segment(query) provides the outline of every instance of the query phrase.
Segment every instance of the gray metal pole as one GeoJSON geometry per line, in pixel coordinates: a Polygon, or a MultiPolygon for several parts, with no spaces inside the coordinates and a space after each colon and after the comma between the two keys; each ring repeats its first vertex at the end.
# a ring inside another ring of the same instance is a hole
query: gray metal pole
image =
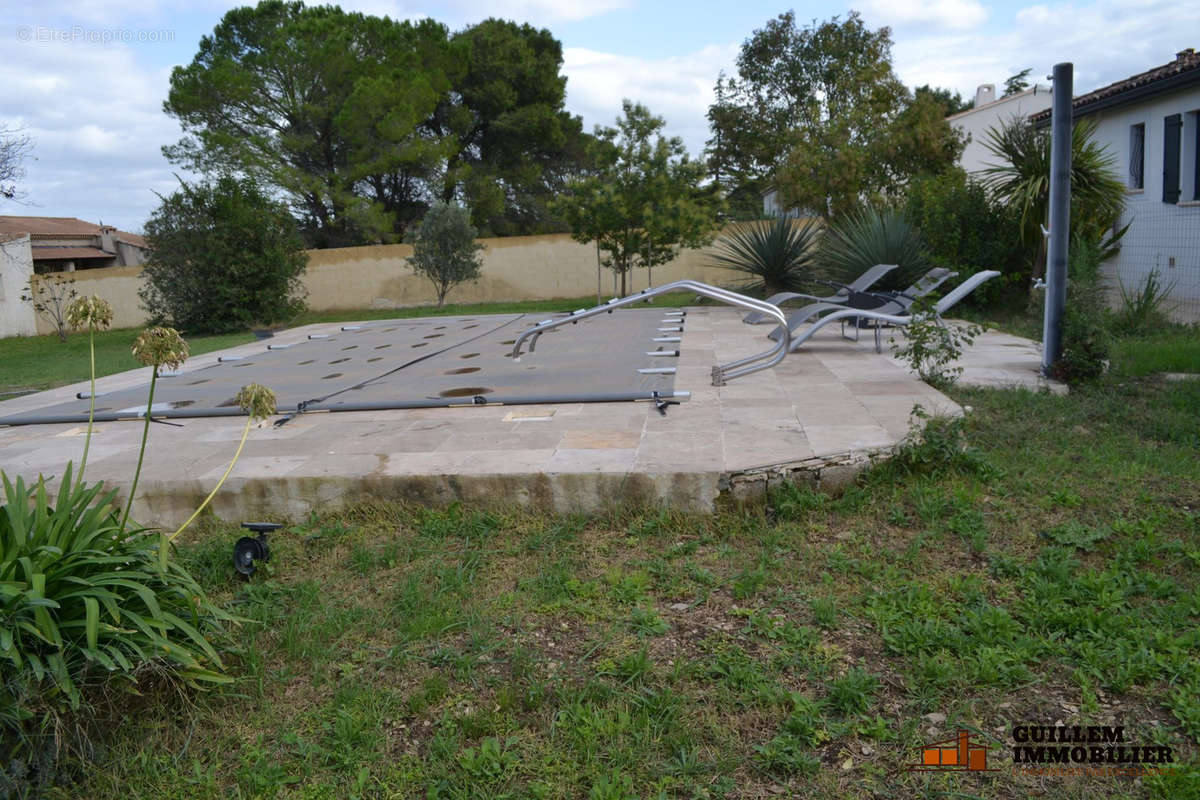
{"type": "Polygon", "coordinates": [[[1068,261],[1070,190],[1072,127],[1073,69],[1072,63],[1059,63],[1053,69],[1052,129],[1049,207],[1049,231],[1043,341],[1042,372],[1048,375],[1062,354],[1062,320],[1066,298],[1068,261]]]}

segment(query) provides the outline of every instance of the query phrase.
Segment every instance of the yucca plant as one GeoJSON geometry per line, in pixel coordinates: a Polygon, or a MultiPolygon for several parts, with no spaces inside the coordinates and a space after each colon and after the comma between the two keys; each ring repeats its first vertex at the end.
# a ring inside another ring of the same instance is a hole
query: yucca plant
{"type": "Polygon", "coordinates": [[[86,690],[97,686],[134,688],[138,676],[162,666],[161,671],[191,684],[228,682],[219,655],[209,639],[231,617],[208,601],[199,586],[181,566],[159,558],[159,536],[145,530],[121,525],[114,491],[72,481],[72,466],[68,464],[53,502],[43,477],[30,486],[1,472],[5,503],[0,509],[0,677],[0,738],[14,758],[37,756],[39,752],[62,745],[61,721],[86,719],[90,706],[86,690]]]}
{"type": "Polygon", "coordinates": [[[896,264],[897,268],[883,277],[875,287],[881,290],[901,290],[911,285],[931,268],[924,242],[919,230],[902,211],[891,208],[880,209],[868,206],[838,218],[822,240],[819,256],[820,262],[836,281],[849,282],[877,264],[896,264]]]}
{"type": "Polygon", "coordinates": [[[781,292],[804,290],[814,278],[824,277],[818,272],[815,256],[821,225],[815,220],[801,221],[784,217],[777,217],[772,220],[743,225],[717,240],[717,252],[710,257],[714,265],[744,273],[749,276],[735,285],[736,290],[746,293],[769,295],[781,292]]]}

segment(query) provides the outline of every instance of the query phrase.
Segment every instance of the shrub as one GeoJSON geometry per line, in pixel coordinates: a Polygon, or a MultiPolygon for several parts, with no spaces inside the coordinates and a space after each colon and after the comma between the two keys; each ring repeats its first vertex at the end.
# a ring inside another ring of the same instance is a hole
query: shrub
{"type": "Polygon", "coordinates": [[[819,256],[820,263],[836,279],[850,282],[875,264],[895,264],[899,267],[885,275],[876,286],[882,290],[907,288],[931,267],[921,233],[903,212],[898,209],[865,207],[857,211],[838,218],[822,238],[819,256]]]}
{"type": "Polygon", "coordinates": [[[146,237],[152,253],[143,273],[146,282],[138,293],[155,323],[167,322],[190,333],[220,333],[288,320],[304,308],[301,278],[308,262],[295,223],[284,208],[259,191],[252,181],[223,177],[216,182],[189,186],[181,182],[180,190],[163,199],[146,224],[146,237]]]}
{"type": "Polygon", "coordinates": [[[426,277],[434,284],[439,308],[444,304],[444,300],[450,289],[462,282],[476,280],[480,274],[481,264],[478,254],[484,247],[476,242],[477,231],[471,224],[469,211],[460,205],[434,202],[412,238],[413,254],[408,260],[415,272],[426,277]]]}
{"type": "Polygon", "coordinates": [[[1063,315],[1061,335],[1062,354],[1053,367],[1054,377],[1072,384],[1090,381],[1100,376],[1106,368],[1109,356],[1110,336],[1104,324],[1104,319],[1086,309],[1068,303],[1063,315]]]}
{"type": "Polygon", "coordinates": [[[0,509],[0,662],[0,743],[9,757],[2,766],[10,774],[25,774],[30,787],[51,780],[59,747],[77,748],[82,740],[78,734],[92,709],[88,693],[122,688],[133,691],[140,678],[153,674],[174,676],[188,683],[226,681],[218,654],[207,638],[227,616],[208,601],[190,575],[161,551],[160,536],[139,528],[124,529],[119,519],[114,492],[74,482],[69,464],[53,504],[43,478],[28,489],[20,477],[14,482],[1,472],[5,504],[0,509]]]}
{"type": "Polygon", "coordinates": [[[1026,261],[1020,242],[1020,228],[1016,215],[1001,204],[992,201],[981,184],[970,178],[959,168],[937,175],[916,179],[907,186],[904,206],[906,215],[921,231],[930,263],[934,266],[956,270],[962,279],[984,269],[998,269],[1003,276],[979,287],[964,301],[982,308],[990,307],[1006,294],[1023,294],[1030,281],[1030,264],[1026,261]]]}
{"type": "Polygon", "coordinates": [[[716,243],[717,252],[711,258],[714,265],[740,272],[747,276],[737,286],[738,291],[770,295],[779,292],[804,290],[806,282],[817,276],[816,244],[820,229],[817,220],[800,221],[784,217],[777,217],[772,220],[744,224],[723,235],[716,243]]]}
{"type": "Polygon", "coordinates": [[[911,312],[912,321],[901,329],[902,341],[892,336],[889,341],[895,355],[909,365],[926,382],[938,389],[946,389],[953,385],[961,374],[963,368],[950,366],[959,359],[965,346],[969,346],[984,329],[976,324],[959,325],[946,323],[935,314],[931,298],[925,297],[914,302],[911,312]]]}

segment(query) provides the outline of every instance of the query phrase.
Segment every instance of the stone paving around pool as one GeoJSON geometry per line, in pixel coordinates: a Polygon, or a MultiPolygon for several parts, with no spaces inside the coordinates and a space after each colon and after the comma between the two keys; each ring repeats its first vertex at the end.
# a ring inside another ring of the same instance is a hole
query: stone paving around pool
{"type": "MultiPolygon", "coordinates": [[[[872,460],[890,452],[908,433],[915,404],[934,414],[962,414],[961,407],[911,374],[889,354],[875,354],[871,335],[853,343],[831,326],[775,368],[739,378],[722,387],[711,387],[711,366],[764,350],[769,326],[743,325],[740,312],[727,308],[689,307],[674,388],[692,392],[690,400],[660,416],[650,403],[593,403],[552,406],[526,405],[304,414],[277,428],[267,422],[252,431],[240,460],[212,507],[223,519],[297,518],[370,499],[402,499],[439,505],[459,500],[481,505],[538,507],[564,511],[592,511],[617,503],[665,504],[681,510],[710,512],[722,495],[746,499],[761,494],[772,480],[803,479],[830,488],[845,483],[872,460]]],[[[245,419],[236,417],[172,420],[181,425],[153,424],[133,515],[143,524],[167,526],[182,521],[220,478],[239,440],[245,419]]],[[[11,476],[57,475],[82,453],[86,425],[59,424],[0,428],[0,465],[11,476]]],[[[978,339],[962,358],[963,383],[1064,390],[1040,378],[1038,344],[991,331],[978,339]]],[[[88,478],[126,489],[135,467],[142,426],[140,421],[97,423],[87,469],[88,478]]],[[[64,401],[87,388],[86,382],[0,403],[0,417],[64,401]]],[[[98,393],[148,383],[149,371],[143,368],[99,380],[98,393]]],[[[211,365],[218,356],[257,353],[264,341],[191,358],[181,373],[211,365]]],[[[304,326],[276,336],[271,343],[282,344],[341,329],[339,323],[304,326]]],[[[523,355],[533,364],[538,353],[523,355]]]]}

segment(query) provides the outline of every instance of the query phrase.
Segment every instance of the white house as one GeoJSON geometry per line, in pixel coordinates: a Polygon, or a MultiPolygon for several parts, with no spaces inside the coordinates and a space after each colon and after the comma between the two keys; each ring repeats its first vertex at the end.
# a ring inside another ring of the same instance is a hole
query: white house
{"type": "Polygon", "coordinates": [[[946,122],[969,138],[959,161],[960,166],[968,173],[978,173],[997,160],[986,146],[988,130],[1014,118],[1024,119],[1051,107],[1051,90],[1047,87],[1035,84],[1032,88],[997,99],[995,85],[985,84],[978,87],[973,108],[948,117],[946,122]]]}
{"type": "MultiPolygon", "coordinates": [[[[1130,224],[1118,255],[1105,266],[1115,301],[1120,295],[1120,286],[1130,293],[1142,286],[1150,274],[1156,272],[1161,285],[1171,287],[1167,310],[1180,322],[1200,322],[1200,108],[1200,55],[1190,48],[1178,53],[1173,61],[1073,99],[1073,118],[1087,117],[1097,123],[1096,138],[1116,157],[1118,170],[1126,185],[1126,208],[1118,225],[1130,224]]],[[[1035,123],[1049,123],[1049,112],[1034,116],[1035,123]]]]}

